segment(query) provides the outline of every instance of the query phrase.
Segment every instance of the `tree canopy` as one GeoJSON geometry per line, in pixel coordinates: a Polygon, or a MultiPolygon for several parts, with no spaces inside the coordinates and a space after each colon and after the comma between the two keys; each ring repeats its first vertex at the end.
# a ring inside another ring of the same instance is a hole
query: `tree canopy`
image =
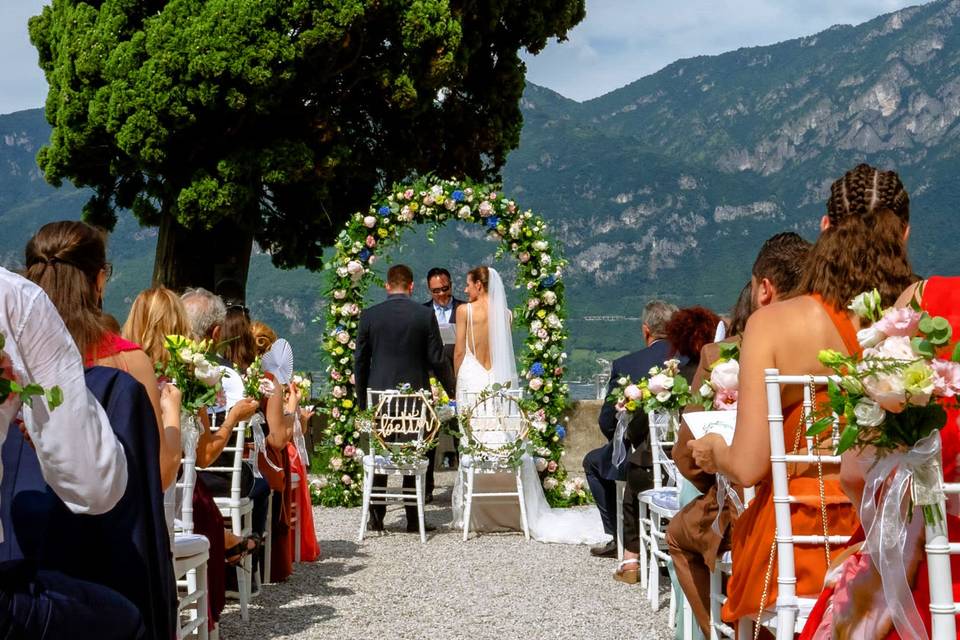
{"type": "Polygon", "coordinates": [[[582,0],[77,0],[55,0],[28,24],[50,87],[45,113],[53,128],[50,144],[39,152],[38,161],[48,181],[58,185],[64,178],[95,191],[83,212],[87,220],[112,228],[118,209],[131,209],[143,224],[159,225],[169,217],[188,229],[201,230],[225,223],[246,229],[280,266],[320,267],[322,246],[329,244],[357,203],[370,201],[386,184],[428,171],[486,181],[496,180],[508,152],[518,144],[522,119],[519,107],[526,72],[519,51],[539,52],[551,37],[562,37],[585,16],[582,0]]]}

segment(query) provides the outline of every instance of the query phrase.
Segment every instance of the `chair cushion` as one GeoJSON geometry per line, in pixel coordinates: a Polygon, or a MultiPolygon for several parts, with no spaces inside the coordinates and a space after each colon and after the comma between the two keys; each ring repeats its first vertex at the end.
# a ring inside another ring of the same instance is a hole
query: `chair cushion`
{"type": "Polygon", "coordinates": [[[647,490],[639,494],[639,499],[645,503],[659,508],[664,510],[679,511],[679,497],[677,487],[666,487],[664,488],[647,490]]]}
{"type": "Polygon", "coordinates": [[[184,558],[200,554],[209,550],[209,541],[205,536],[197,534],[176,534],[174,538],[174,554],[175,558],[184,558]]]}

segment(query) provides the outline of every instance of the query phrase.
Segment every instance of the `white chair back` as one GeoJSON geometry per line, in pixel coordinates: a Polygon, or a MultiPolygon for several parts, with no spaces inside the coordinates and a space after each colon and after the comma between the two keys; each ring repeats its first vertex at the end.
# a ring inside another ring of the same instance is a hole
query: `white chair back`
{"type": "Polygon", "coordinates": [[[666,452],[664,447],[671,447],[676,443],[679,427],[679,419],[677,413],[654,411],[647,413],[648,421],[650,446],[652,451],[654,489],[659,489],[665,486],[675,486],[677,478],[676,466],[672,459],[666,452]]]}
{"type": "MultiPolygon", "coordinates": [[[[778,573],[777,583],[778,593],[776,602],[778,638],[793,638],[796,631],[798,610],[794,545],[846,544],[850,537],[845,535],[793,535],[791,509],[792,498],[789,489],[787,464],[814,464],[839,468],[841,456],[817,454],[813,438],[804,436],[813,422],[815,396],[810,386],[824,386],[830,378],[823,376],[781,376],[778,369],[766,369],[765,376],[768,411],[774,508],[775,512],[778,573]],[[784,420],[781,397],[781,385],[803,385],[806,423],[800,426],[807,454],[787,454],[783,428],[784,420]]],[[[838,427],[835,417],[831,450],[835,450],[838,427]]]]}
{"type": "Polygon", "coordinates": [[[178,503],[179,521],[178,532],[192,534],[194,526],[193,517],[193,496],[196,483],[196,461],[197,445],[200,434],[193,425],[181,425],[181,438],[183,447],[181,465],[182,472],[176,483],[178,503]]]}
{"type": "Polygon", "coordinates": [[[495,392],[484,393],[472,392],[465,392],[460,395],[467,418],[464,428],[466,438],[489,453],[493,453],[526,438],[529,427],[529,422],[521,407],[523,389],[502,389],[495,392]]]}
{"type": "Polygon", "coordinates": [[[247,422],[241,422],[234,429],[235,437],[233,443],[229,443],[223,448],[223,452],[228,454],[231,462],[229,466],[215,464],[205,467],[196,467],[200,470],[221,473],[229,473],[231,477],[230,504],[239,504],[244,496],[242,492],[242,474],[245,457],[245,445],[247,422]]]}
{"type": "MultiPolygon", "coordinates": [[[[956,614],[960,609],[960,603],[954,601],[950,555],[960,555],[960,543],[951,543],[947,537],[946,521],[935,523],[925,523],[925,545],[930,593],[930,605],[932,640],[954,640],[957,636],[956,614]]],[[[960,483],[942,483],[944,494],[956,496],[960,493],[960,483]]],[[[946,501],[942,501],[939,506],[942,514],[946,514],[946,501]]],[[[939,470],[942,482],[942,464],[939,470]]]]}
{"type": "Polygon", "coordinates": [[[367,390],[368,407],[373,409],[373,416],[369,428],[371,454],[379,450],[388,453],[395,448],[419,450],[432,440],[439,426],[439,422],[425,394],[421,392],[402,393],[394,390],[367,390]]]}

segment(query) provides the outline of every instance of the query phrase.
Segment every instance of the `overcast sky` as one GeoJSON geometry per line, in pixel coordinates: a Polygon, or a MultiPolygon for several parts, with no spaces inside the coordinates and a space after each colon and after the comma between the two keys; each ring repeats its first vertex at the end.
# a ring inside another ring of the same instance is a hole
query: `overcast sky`
{"type": "MultiPolygon", "coordinates": [[[[835,24],[857,24],[884,13],[924,2],[917,0],[587,0],[587,18],[570,32],[568,41],[561,43],[551,42],[539,56],[527,56],[528,79],[571,98],[582,100],[598,96],[654,72],[680,58],[706,54],[716,54],[746,46],[764,45],[815,33],[835,24]]],[[[28,17],[37,13],[48,0],[0,0],[0,113],[42,106],[46,92],[46,82],[36,63],[36,53],[29,41],[26,25],[28,17]]]]}

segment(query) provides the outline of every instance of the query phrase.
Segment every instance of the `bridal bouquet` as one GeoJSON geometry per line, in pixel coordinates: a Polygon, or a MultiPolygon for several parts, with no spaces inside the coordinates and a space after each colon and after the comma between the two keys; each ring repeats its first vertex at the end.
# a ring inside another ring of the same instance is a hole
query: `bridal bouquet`
{"type": "Polygon", "coordinates": [[[703,406],[705,411],[716,410],[737,411],[739,380],[739,345],[735,343],[720,343],[720,357],[709,366],[708,370],[710,374],[709,378],[703,382],[694,399],[694,403],[703,406]]]}
{"type": "Polygon", "coordinates": [[[0,332],[0,404],[4,403],[12,396],[17,396],[24,404],[31,405],[33,397],[42,396],[47,400],[48,407],[52,410],[62,404],[63,399],[61,390],[57,385],[48,390],[37,384],[33,383],[23,385],[14,378],[9,356],[3,351],[5,344],[5,336],[0,332]]]}
{"type": "Polygon", "coordinates": [[[194,415],[203,407],[212,406],[216,401],[217,393],[220,389],[221,369],[213,363],[212,342],[208,340],[197,342],[186,337],[178,335],[167,335],[165,341],[165,346],[171,357],[165,365],[158,364],[157,376],[164,377],[177,386],[182,395],[182,411],[194,415]]]}

